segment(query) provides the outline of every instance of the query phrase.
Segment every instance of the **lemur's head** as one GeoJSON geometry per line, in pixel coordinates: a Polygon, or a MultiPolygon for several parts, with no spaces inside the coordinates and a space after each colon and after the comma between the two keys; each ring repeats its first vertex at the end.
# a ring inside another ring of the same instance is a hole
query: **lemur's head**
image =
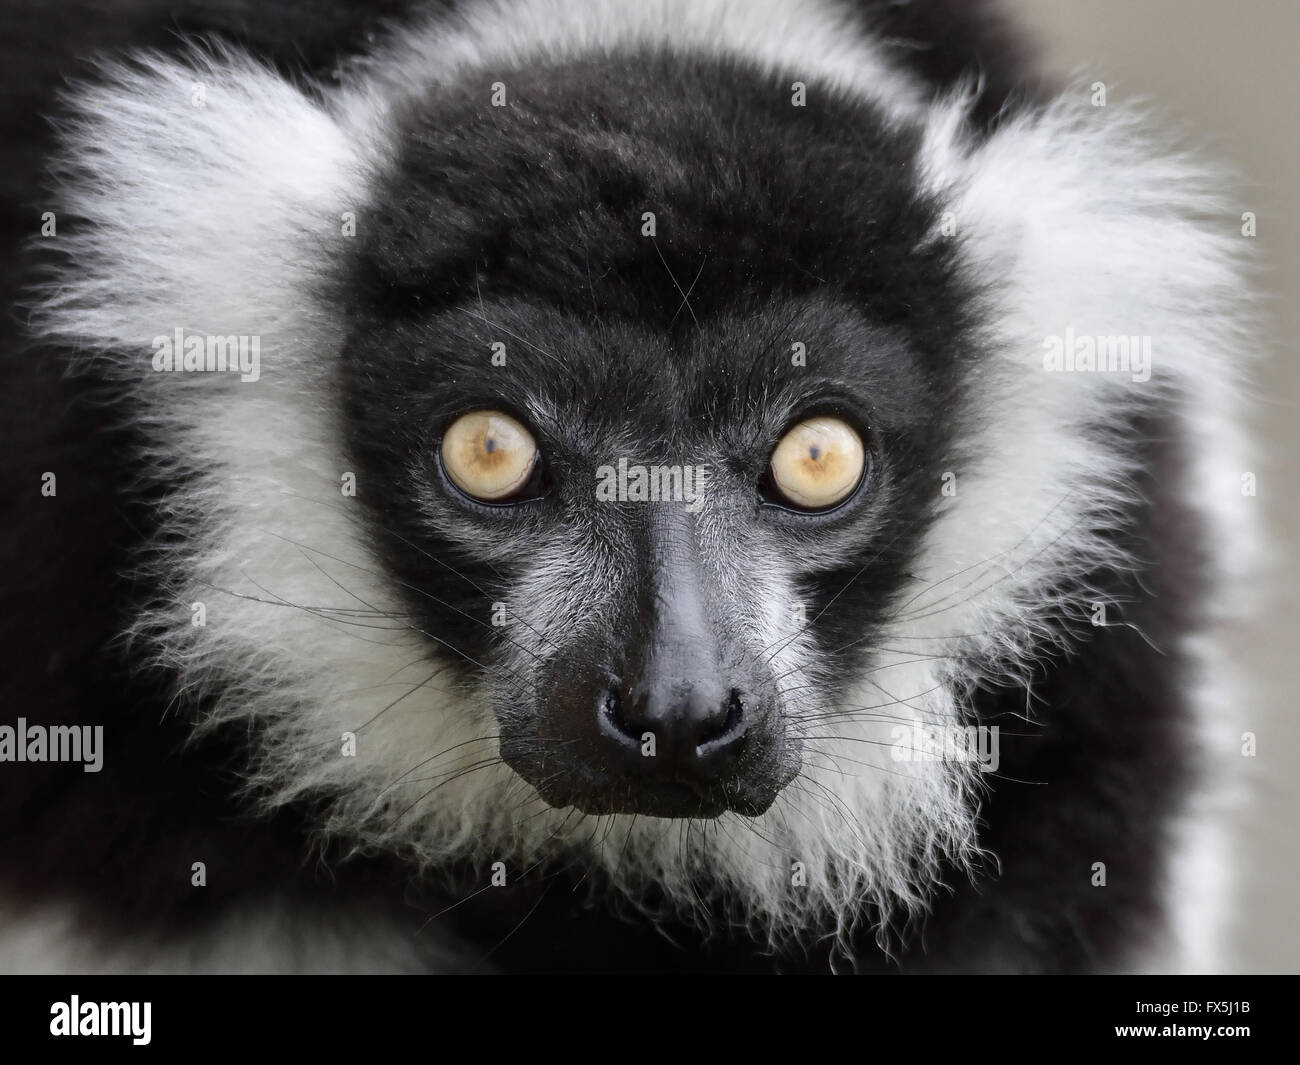
{"type": "Polygon", "coordinates": [[[150,572],[158,593],[131,628],[175,675],[201,729],[236,725],[249,740],[248,781],[265,803],[311,803],[324,831],[426,860],[537,860],[562,850],[599,865],[618,886],[690,906],[715,891],[744,899],[746,914],[776,931],[861,907],[921,906],[947,865],[970,857],[982,773],[971,760],[933,756],[932,731],[972,726],[965,698],[976,685],[1023,680],[1032,657],[1092,612],[1088,574],[1124,563],[1111,536],[1132,493],[1132,458],[1111,426],[1186,374],[1209,373],[1231,325],[1197,313],[1233,278],[1230,253],[1191,216],[1212,201],[1205,176],[1178,159],[1154,162],[1131,117],[1071,97],[976,130],[965,98],[933,101],[812,5],[787,37],[761,32],[744,4],[707,16],[682,3],[671,21],[631,3],[593,38],[580,4],[518,4],[510,12],[423,30],[315,97],[235,54],[140,62],[77,96],[66,138],[59,278],[38,319],[41,330],[99,355],[147,443],[141,462],[164,492],[150,572]],[[1065,373],[1062,337],[1157,337],[1155,372],[1065,373]],[[252,374],[222,370],[229,352],[260,363],[252,374]]]}
{"type": "Polygon", "coordinates": [[[837,96],[806,115],[754,71],[663,59],[629,65],[617,60],[503,73],[510,105],[497,108],[475,85],[427,93],[405,103],[394,118],[392,154],[342,271],[344,417],[375,535],[420,629],[493,707],[503,758],[551,804],[585,812],[687,817],[762,813],[799,772],[806,744],[832,732],[935,508],[954,423],[955,361],[972,346],[966,331],[969,301],[938,232],[939,204],[916,183],[916,134],[890,132],[870,106],[837,96]]]}

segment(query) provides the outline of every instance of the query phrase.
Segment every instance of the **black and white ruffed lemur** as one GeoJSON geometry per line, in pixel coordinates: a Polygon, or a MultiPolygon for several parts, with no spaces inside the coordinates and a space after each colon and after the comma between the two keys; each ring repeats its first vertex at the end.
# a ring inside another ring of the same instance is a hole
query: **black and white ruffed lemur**
{"type": "Polygon", "coordinates": [[[1254,346],[1250,274],[1226,181],[1132,105],[1042,78],[998,8],[954,0],[504,0],[11,2],[3,4],[3,432],[0,780],[0,969],[20,971],[1105,971],[1215,969],[1230,884],[1214,778],[1235,751],[1231,681],[1218,638],[1250,554],[1237,398],[1254,346]],[[99,770],[69,756],[72,728],[103,730],[99,770]]]}

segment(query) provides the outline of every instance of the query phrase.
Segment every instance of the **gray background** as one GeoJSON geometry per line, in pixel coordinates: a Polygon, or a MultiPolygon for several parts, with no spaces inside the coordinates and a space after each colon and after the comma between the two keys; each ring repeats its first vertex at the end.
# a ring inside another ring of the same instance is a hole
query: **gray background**
{"type": "Polygon", "coordinates": [[[1296,491],[1300,432],[1300,210],[1300,76],[1297,72],[1297,48],[1300,44],[1300,3],[1295,0],[1002,0],[1028,30],[1049,73],[1063,77],[1078,72],[1107,84],[1109,101],[1140,95],[1189,127],[1211,153],[1234,164],[1241,174],[1241,209],[1257,212],[1257,253],[1265,263],[1270,317],[1259,339],[1270,355],[1260,366],[1253,405],[1254,446],[1247,467],[1256,471],[1264,532],[1276,556],[1264,583],[1265,607],[1234,636],[1234,653],[1255,686],[1243,719],[1258,735],[1258,757],[1242,760],[1250,775],[1250,798],[1238,820],[1240,898],[1230,938],[1236,971],[1300,972],[1300,777],[1295,762],[1300,736],[1294,696],[1299,642],[1300,504],[1296,491]]]}

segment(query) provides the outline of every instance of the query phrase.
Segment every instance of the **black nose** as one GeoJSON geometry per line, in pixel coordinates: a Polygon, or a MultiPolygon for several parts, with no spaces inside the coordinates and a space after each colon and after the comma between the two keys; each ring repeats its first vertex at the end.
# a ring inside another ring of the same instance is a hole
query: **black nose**
{"type": "Polygon", "coordinates": [[[599,731],[610,753],[625,765],[660,778],[690,783],[711,783],[731,770],[743,750],[750,720],[744,695],[738,689],[709,685],[680,686],[668,684],[624,701],[615,687],[602,692],[597,710],[599,731]]]}

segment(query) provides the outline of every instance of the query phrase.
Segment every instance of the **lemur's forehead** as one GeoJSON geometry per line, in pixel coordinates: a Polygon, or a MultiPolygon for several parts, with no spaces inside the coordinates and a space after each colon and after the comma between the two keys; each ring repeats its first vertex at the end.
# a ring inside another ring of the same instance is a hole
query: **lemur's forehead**
{"type": "Polygon", "coordinates": [[[428,316],[397,320],[379,329],[363,328],[358,340],[366,360],[427,390],[430,404],[440,415],[492,405],[536,414],[539,426],[567,436],[572,425],[587,431],[634,431],[647,438],[680,439],[732,437],[738,446],[750,435],[762,447],[793,418],[811,409],[847,409],[866,425],[884,431],[907,427],[942,407],[947,395],[905,333],[879,323],[842,298],[827,292],[793,296],[694,318],[683,308],[688,325],[667,331],[624,318],[577,314],[531,299],[476,299],[428,316]]]}
{"type": "Polygon", "coordinates": [[[367,224],[359,229],[361,283],[442,302],[494,294],[527,294],[559,307],[683,332],[708,315],[830,286],[898,315],[922,290],[930,294],[925,313],[942,306],[948,262],[931,238],[939,226],[939,205],[928,200],[917,177],[918,130],[884,120],[869,104],[824,89],[796,108],[780,79],[739,66],[718,79],[718,58],[666,58],[647,53],[498,73],[499,107],[489,85],[439,85],[414,96],[396,113],[391,160],[376,180],[367,224]]]}

